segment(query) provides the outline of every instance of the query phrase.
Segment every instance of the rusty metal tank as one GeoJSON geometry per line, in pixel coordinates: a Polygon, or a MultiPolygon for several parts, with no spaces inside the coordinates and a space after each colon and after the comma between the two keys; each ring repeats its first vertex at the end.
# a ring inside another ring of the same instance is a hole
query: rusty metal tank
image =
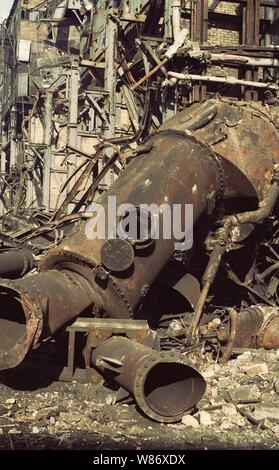
{"type": "MultiPolygon", "coordinates": [[[[271,183],[275,163],[279,163],[279,147],[278,130],[275,122],[264,108],[253,104],[223,101],[218,99],[192,105],[164,124],[159,132],[147,140],[145,150],[132,161],[110,190],[103,197],[99,202],[103,205],[107,214],[109,196],[117,196],[117,205],[128,202],[137,206],[143,203],[170,204],[193,204],[193,224],[211,206],[217,204],[220,199],[243,198],[262,201],[271,183]]],[[[49,252],[42,266],[43,270],[64,267],[69,262],[88,266],[91,270],[97,305],[101,307],[103,315],[114,317],[128,317],[133,315],[134,309],[174,252],[174,240],[156,240],[152,250],[136,250],[131,269],[120,273],[109,272],[106,279],[102,284],[96,275],[96,267],[102,266],[102,250],[107,240],[91,240],[86,227],[86,223],[82,223],[61,245],[58,251],[49,252]]]]}

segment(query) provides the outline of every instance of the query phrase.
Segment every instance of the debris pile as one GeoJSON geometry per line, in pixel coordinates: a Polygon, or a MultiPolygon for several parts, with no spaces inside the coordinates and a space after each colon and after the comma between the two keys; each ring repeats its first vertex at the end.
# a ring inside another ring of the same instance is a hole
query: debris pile
{"type": "MultiPolygon", "coordinates": [[[[134,406],[114,402],[117,394],[103,385],[82,384],[78,383],[65,384],[56,382],[42,389],[35,387],[34,391],[16,391],[1,384],[1,413],[0,422],[1,446],[20,448],[88,448],[93,445],[108,449],[123,448],[146,449],[158,446],[163,449],[180,448],[232,448],[279,449],[279,356],[278,352],[254,351],[247,351],[236,356],[226,365],[217,364],[208,358],[202,372],[207,382],[207,391],[196,409],[190,414],[185,414],[178,424],[158,424],[138,414],[134,406]]],[[[24,387],[34,388],[34,379],[24,387]]]]}

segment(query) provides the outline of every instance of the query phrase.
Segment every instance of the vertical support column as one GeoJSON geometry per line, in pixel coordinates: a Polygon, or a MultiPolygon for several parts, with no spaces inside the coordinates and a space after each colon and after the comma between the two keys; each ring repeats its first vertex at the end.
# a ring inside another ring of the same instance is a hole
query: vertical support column
{"type": "MultiPolygon", "coordinates": [[[[30,174],[29,174],[27,179],[26,198],[26,206],[27,208],[31,207],[33,202],[34,198],[33,186],[30,174]]],[[[33,116],[30,121],[30,142],[36,142],[36,126],[35,124],[36,120],[35,116],[33,116]]],[[[27,157],[28,165],[33,163],[34,157],[30,156],[32,155],[27,155],[27,157]]],[[[36,200],[35,204],[38,205],[40,201],[36,200]]]]}
{"type": "Polygon", "coordinates": [[[165,41],[170,38],[172,37],[172,33],[171,14],[171,0],[165,0],[164,13],[164,39],[165,41]]]}
{"type": "Polygon", "coordinates": [[[17,110],[15,105],[13,105],[11,109],[10,120],[11,131],[10,150],[10,170],[16,163],[17,151],[16,134],[17,134],[16,130],[17,114],[17,110]]]}
{"type": "MultiPolygon", "coordinates": [[[[260,12],[260,0],[247,0],[246,23],[246,45],[259,45],[259,36],[260,30],[259,32],[260,12]]],[[[245,79],[248,81],[258,81],[258,69],[254,70],[247,70],[245,74],[245,79]]],[[[258,101],[258,92],[247,89],[245,92],[245,100],[249,100],[258,101]]]]}
{"type": "MultiPolygon", "coordinates": [[[[32,206],[33,200],[33,185],[30,175],[29,173],[27,177],[26,188],[26,208],[30,208],[32,206]]],[[[27,160],[28,165],[32,163],[33,162],[33,158],[28,155],[27,160]]],[[[35,200],[35,205],[38,205],[39,201],[35,200]]]]}
{"type": "Polygon", "coordinates": [[[201,43],[202,44],[207,41],[208,29],[208,0],[198,0],[197,5],[197,17],[198,17],[196,34],[198,38],[198,39],[201,43]]]}
{"type": "Polygon", "coordinates": [[[43,204],[45,207],[45,209],[48,213],[50,209],[50,193],[51,171],[51,164],[52,150],[51,146],[52,136],[52,123],[53,101],[53,91],[47,90],[46,98],[45,103],[45,127],[44,142],[46,146],[44,158],[43,184],[43,204]]]}
{"type": "Polygon", "coordinates": [[[117,26],[116,22],[111,19],[108,14],[107,34],[106,55],[106,64],[105,83],[105,87],[109,94],[109,125],[106,137],[112,138],[115,134],[116,120],[116,81],[115,58],[116,36],[117,30],[117,26]]]}
{"type": "Polygon", "coordinates": [[[247,0],[247,17],[246,40],[246,44],[251,45],[258,45],[259,43],[259,18],[260,0],[247,0]]]}
{"type": "MultiPolygon", "coordinates": [[[[192,22],[192,30],[193,28],[192,39],[195,41],[199,42],[201,45],[207,42],[208,36],[208,0],[196,0],[194,3],[192,13],[193,17],[192,22]]],[[[195,84],[193,88],[193,95],[194,101],[201,101],[206,99],[207,88],[206,84],[202,84],[201,81],[199,84],[195,84]]],[[[205,74],[207,70],[203,70],[203,74],[205,74]]]]}
{"type": "Polygon", "coordinates": [[[1,151],[1,175],[5,175],[6,173],[6,156],[4,151],[1,151]]]}
{"type": "MultiPolygon", "coordinates": [[[[276,18],[278,22],[279,16],[279,8],[265,7],[265,19],[269,21],[270,23],[270,31],[265,34],[264,39],[264,45],[267,46],[279,44],[279,27],[275,28],[276,20],[276,18]]],[[[264,71],[265,77],[263,77],[269,81],[272,76],[275,82],[276,78],[277,70],[272,68],[266,68],[264,71]]]]}
{"type": "MultiPolygon", "coordinates": [[[[79,74],[79,67],[77,62],[73,62],[70,75],[69,92],[69,102],[68,123],[67,128],[68,126],[67,144],[77,149],[78,131],[78,104],[79,82],[80,79],[79,74]]],[[[76,168],[76,161],[77,159],[76,154],[71,154],[68,159],[67,178],[69,178],[74,172],[76,168]]],[[[75,178],[72,178],[71,182],[67,186],[67,194],[69,193],[75,183],[75,178]]]]}
{"type": "MultiPolygon", "coordinates": [[[[1,176],[4,176],[6,173],[6,156],[4,151],[1,151],[0,156],[1,154],[1,176]]],[[[2,201],[2,199],[0,199],[0,215],[3,215],[5,213],[5,209],[4,205],[2,201]]]]}
{"type": "MultiPolygon", "coordinates": [[[[109,119],[108,126],[104,134],[105,138],[108,139],[115,137],[116,123],[116,110],[117,106],[116,97],[116,84],[117,80],[116,67],[116,52],[117,30],[117,25],[108,12],[107,19],[106,49],[105,56],[106,65],[105,74],[105,88],[108,93],[108,113],[109,119]]],[[[109,170],[107,174],[99,186],[102,189],[108,189],[113,182],[113,175],[112,170],[109,170]]],[[[104,167],[108,159],[111,155],[111,150],[107,150],[101,159],[100,164],[101,169],[104,167]]]]}
{"type": "MultiPolygon", "coordinates": [[[[245,44],[246,40],[246,34],[247,16],[247,8],[246,6],[242,6],[242,29],[241,40],[241,44],[245,44]]],[[[238,78],[243,78],[243,76],[242,76],[238,78]]]]}

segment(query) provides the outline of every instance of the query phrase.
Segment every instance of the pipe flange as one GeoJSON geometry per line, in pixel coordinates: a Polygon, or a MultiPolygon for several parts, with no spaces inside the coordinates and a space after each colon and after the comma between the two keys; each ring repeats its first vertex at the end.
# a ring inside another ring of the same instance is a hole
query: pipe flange
{"type": "MultiPolygon", "coordinates": [[[[52,251],[51,256],[49,254],[41,264],[41,268],[43,271],[51,269],[58,269],[56,270],[68,269],[73,271],[81,275],[88,281],[91,286],[95,284],[96,271],[99,267],[92,262],[83,257],[72,252],[61,249],[57,249],[52,251]]],[[[107,278],[113,288],[119,297],[121,298],[125,305],[125,307],[128,311],[129,318],[132,319],[133,317],[133,310],[132,306],[127,298],[124,293],[119,286],[112,275],[108,273],[108,277],[107,278]]]]}
{"type": "Polygon", "coordinates": [[[32,293],[28,290],[22,288],[22,285],[14,281],[7,281],[5,282],[1,282],[1,287],[5,288],[15,293],[18,297],[20,301],[26,318],[27,332],[27,343],[26,349],[29,350],[29,348],[35,345],[39,341],[43,328],[43,313],[40,305],[35,296],[32,296],[32,293]]]}
{"type": "Polygon", "coordinates": [[[36,296],[32,296],[29,290],[22,289],[22,285],[15,282],[11,282],[12,287],[11,288],[17,292],[20,296],[21,302],[26,316],[27,322],[34,319],[38,319],[38,323],[32,344],[35,345],[39,341],[43,328],[43,314],[42,309],[39,303],[36,298],[36,296]],[[28,314],[28,319],[27,317],[28,314]]]}
{"type": "Polygon", "coordinates": [[[182,359],[180,354],[175,352],[154,352],[154,354],[150,354],[149,356],[145,357],[138,369],[135,379],[135,383],[133,392],[136,402],[145,414],[150,418],[158,422],[167,423],[172,423],[180,421],[183,416],[192,409],[199,400],[205,391],[206,387],[206,384],[200,373],[190,365],[188,364],[182,359]],[[199,395],[198,399],[195,399],[190,405],[174,415],[170,413],[163,414],[156,411],[149,405],[144,397],[145,391],[146,378],[150,371],[156,366],[163,363],[162,362],[173,364],[180,364],[184,366],[187,366],[192,369],[200,380],[199,395]]]}
{"type": "MultiPolygon", "coordinates": [[[[269,310],[271,310],[269,312],[265,314],[263,323],[262,324],[259,331],[256,340],[258,349],[264,348],[264,337],[267,329],[270,325],[274,319],[279,317],[279,315],[278,311],[274,311],[274,307],[265,307],[264,310],[268,309],[269,310]]],[[[263,310],[260,306],[258,308],[262,310],[263,310]]]]}
{"type": "Polygon", "coordinates": [[[17,277],[21,277],[25,275],[28,271],[34,267],[34,258],[32,252],[26,249],[22,249],[22,256],[24,264],[23,268],[19,276],[17,277]]]}

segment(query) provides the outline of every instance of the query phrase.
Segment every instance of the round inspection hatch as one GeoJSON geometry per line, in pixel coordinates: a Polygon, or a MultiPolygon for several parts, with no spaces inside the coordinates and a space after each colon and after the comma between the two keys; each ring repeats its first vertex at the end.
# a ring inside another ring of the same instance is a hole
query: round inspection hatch
{"type": "Polygon", "coordinates": [[[108,270],[114,272],[124,272],[132,266],[134,259],[134,251],[131,245],[127,240],[119,239],[111,239],[106,242],[103,246],[101,250],[101,260],[104,267],[108,270]]]}

